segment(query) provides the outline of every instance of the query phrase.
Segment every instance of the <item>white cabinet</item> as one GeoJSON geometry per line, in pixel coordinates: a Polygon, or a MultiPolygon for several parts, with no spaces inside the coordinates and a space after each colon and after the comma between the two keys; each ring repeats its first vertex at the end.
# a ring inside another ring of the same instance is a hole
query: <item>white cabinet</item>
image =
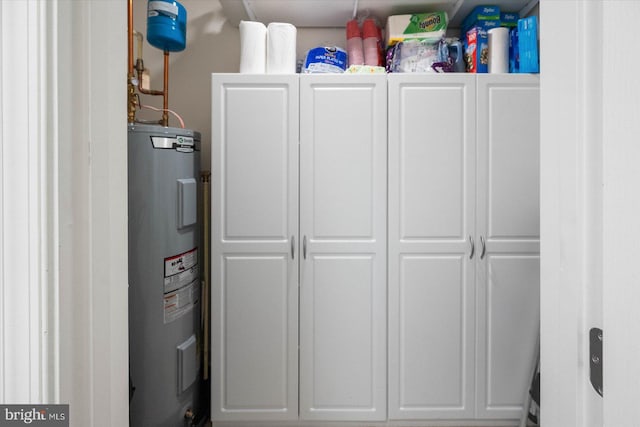
{"type": "Polygon", "coordinates": [[[387,139],[386,76],[320,76],[302,75],[300,79],[300,233],[302,247],[300,293],[300,418],[312,420],[386,420],[386,199],[387,139]]]}
{"type": "Polygon", "coordinates": [[[216,420],[271,420],[298,419],[298,264],[295,249],[298,224],[298,80],[296,76],[252,76],[251,81],[240,75],[214,75],[212,89],[212,207],[212,418],[216,420]]]}
{"type": "Polygon", "coordinates": [[[300,418],[311,420],[386,420],[386,76],[277,76],[213,75],[212,140],[213,189],[212,204],[212,419],[217,420],[283,420],[300,418]]]}
{"type": "Polygon", "coordinates": [[[519,418],[528,384],[537,336],[539,279],[539,197],[538,192],[539,102],[538,77],[517,75],[456,75],[434,76],[390,75],[389,80],[389,363],[389,415],[391,419],[424,419],[519,418]]]}
{"type": "Polygon", "coordinates": [[[470,239],[474,239],[475,203],[475,77],[462,75],[407,75],[389,75],[389,366],[389,415],[391,419],[473,418],[475,323],[474,262],[469,259],[470,239]]]}
{"type": "Polygon", "coordinates": [[[479,424],[519,418],[533,360],[539,314],[539,81],[536,75],[230,75],[213,76],[212,137],[212,417],[214,421],[311,421],[455,420],[479,424]]]}
{"type": "Polygon", "coordinates": [[[478,152],[476,233],[485,241],[485,251],[480,247],[476,273],[478,334],[477,343],[477,417],[482,418],[519,418],[527,387],[539,328],[539,285],[540,281],[539,232],[539,146],[539,77],[531,75],[478,76],[477,141],[478,152]]]}

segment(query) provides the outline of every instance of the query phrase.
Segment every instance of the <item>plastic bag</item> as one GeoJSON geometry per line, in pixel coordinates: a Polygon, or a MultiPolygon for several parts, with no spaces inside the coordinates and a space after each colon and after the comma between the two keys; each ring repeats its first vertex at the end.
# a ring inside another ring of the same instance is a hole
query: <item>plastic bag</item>
{"type": "Polygon", "coordinates": [[[453,65],[450,59],[447,43],[444,39],[434,41],[432,40],[406,40],[391,47],[387,53],[387,62],[386,66],[388,72],[410,73],[441,72],[453,72],[453,65]]]}

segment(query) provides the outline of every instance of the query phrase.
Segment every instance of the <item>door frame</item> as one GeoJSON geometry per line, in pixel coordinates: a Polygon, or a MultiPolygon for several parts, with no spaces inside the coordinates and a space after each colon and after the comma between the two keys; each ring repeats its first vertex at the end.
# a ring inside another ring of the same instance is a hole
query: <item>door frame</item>
{"type": "Polygon", "coordinates": [[[602,26],[602,145],[602,208],[603,228],[602,247],[603,257],[602,274],[603,278],[600,292],[604,333],[603,344],[604,379],[603,424],[607,426],[629,426],[637,423],[640,418],[640,406],[637,402],[640,398],[640,317],[637,305],[640,300],[640,275],[637,267],[640,250],[640,223],[637,218],[640,213],[640,192],[636,189],[640,179],[640,171],[637,160],[640,156],[640,145],[637,138],[640,133],[640,87],[637,82],[637,71],[640,67],[640,58],[632,52],[627,52],[618,44],[620,40],[633,40],[637,38],[635,25],[640,19],[640,3],[621,0],[613,1],[602,1],[602,12],[592,20],[602,26]]]}
{"type": "Polygon", "coordinates": [[[602,144],[596,127],[602,114],[589,96],[588,84],[602,82],[601,68],[591,63],[580,49],[560,49],[557,40],[583,40],[585,44],[592,39],[586,28],[595,32],[591,24],[591,9],[599,7],[599,2],[563,1],[541,0],[541,24],[541,221],[541,422],[545,427],[564,426],[589,426],[585,411],[590,393],[588,378],[587,344],[590,319],[585,310],[585,299],[588,294],[587,269],[590,262],[599,263],[599,254],[583,250],[590,235],[601,235],[602,226],[599,216],[589,214],[601,210],[601,195],[589,187],[588,172],[600,169],[601,153],[586,151],[590,143],[594,148],[602,144]]]}
{"type": "Polygon", "coordinates": [[[127,160],[126,103],[126,1],[90,1],[58,0],[54,3],[57,23],[52,36],[56,41],[57,70],[53,84],[57,87],[57,137],[60,145],[57,159],[58,189],[53,192],[59,199],[59,310],[60,403],[70,403],[72,424],[97,426],[128,425],[128,315],[127,160]]]}
{"type": "MultiPolygon", "coordinates": [[[[623,189],[638,174],[625,150],[638,150],[629,125],[635,125],[631,113],[614,107],[629,88],[614,73],[624,72],[625,77],[638,68],[638,59],[622,60],[611,53],[605,55],[604,68],[598,65],[598,49],[616,33],[616,42],[623,39],[619,31],[632,31],[605,18],[604,39],[597,34],[603,22],[597,17],[603,1],[540,0],[541,22],[541,320],[542,419],[545,426],[585,425],[585,410],[595,401],[586,374],[585,356],[587,329],[602,316],[609,327],[604,341],[622,347],[638,328],[637,321],[622,309],[596,314],[592,323],[585,314],[585,298],[591,288],[597,307],[598,289],[584,279],[602,277],[608,289],[603,298],[612,307],[638,298],[638,290],[629,281],[616,287],[618,280],[633,278],[632,263],[621,269],[630,252],[618,259],[613,255],[633,246],[629,242],[619,249],[621,228],[637,209],[637,196],[620,190],[600,193],[590,185],[602,179],[623,189]],[[614,133],[611,140],[627,142],[603,147],[598,124],[604,117],[603,128],[614,133]],[[598,240],[599,235],[604,253],[586,253],[584,247],[597,247],[598,240]],[[560,40],[580,40],[582,48],[576,49],[560,40]],[[606,93],[603,105],[595,101],[601,93],[606,93]]],[[[85,180],[91,185],[73,199],[91,216],[83,229],[78,231],[79,211],[51,187],[47,193],[61,202],[53,241],[61,243],[59,264],[54,266],[60,281],[51,283],[54,300],[47,303],[46,313],[58,321],[60,343],[55,336],[48,364],[60,360],[60,370],[53,366],[50,379],[63,390],[56,400],[73,402],[74,421],[86,425],[126,425],[128,409],[126,386],[127,325],[117,314],[126,311],[126,186],[125,79],[112,70],[125,69],[124,36],[125,2],[75,2],[60,0],[51,3],[55,10],[44,18],[48,22],[46,39],[58,41],[56,46],[48,45],[59,74],[51,76],[53,88],[40,100],[42,108],[56,110],[53,134],[67,149],[62,154],[74,154],[73,159],[56,159],[61,182],[78,186],[85,180]],[[58,303],[54,295],[66,288],[58,303]],[[75,32],[73,39],[67,40],[72,26],[75,32]],[[91,166],[87,168],[87,154],[91,154],[91,166]],[[48,97],[57,97],[55,108],[48,97]],[[122,128],[107,125],[122,122],[122,128]],[[73,151],[82,147],[82,157],[73,151]]],[[[605,375],[605,393],[611,393],[604,412],[614,414],[624,407],[637,411],[638,406],[624,404],[637,401],[635,393],[615,395],[615,382],[624,383],[624,376],[605,375]]],[[[615,372],[613,364],[638,359],[637,350],[622,357],[605,357],[606,372],[615,372]]],[[[627,378],[639,378],[637,363],[627,373],[627,378]]],[[[637,9],[632,2],[612,2],[611,11],[621,3],[637,9]]]]}
{"type": "Polygon", "coordinates": [[[0,356],[1,403],[68,404],[72,425],[111,426],[128,426],[127,210],[126,57],[126,1],[33,0],[0,3],[0,20],[7,24],[0,32],[3,59],[0,72],[2,143],[0,150],[0,170],[12,192],[1,193],[3,200],[1,218],[18,220],[2,223],[3,247],[12,251],[1,251],[3,271],[0,287],[3,303],[0,312],[0,336],[9,349],[0,356]],[[4,275],[4,266],[11,267],[11,274],[4,275]],[[16,229],[28,231],[21,235],[16,229]]]}
{"type": "Polygon", "coordinates": [[[624,426],[640,417],[640,408],[636,403],[640,395],[640,373],[638,337],[640,319],[634,304],[640,297],[636,260],[640,230],[637,219],[640,208],[640,197],[632,184],[640,181],[640,173],[634,161],[640,154],[637,136],[640,131],[640,90],[633,84],[640,61],[635,54],[625,55],[619,40],[633,40],[633,19],[640,19],[640,4],[626,1],[541,1],[541,21],[547,31],[541,30],[542,93],[541,98],[541,232],[542,243],[541,288],[541,333],[542,423],[547,427],[575,425],[586,426],[624,426]],[[589,330],[594,327],[603,328],[604,399],[596,392],[589,379],[590,361],[589,330]],[[557,40],[577,40],[575,48],[564,49],[557,40]]]}

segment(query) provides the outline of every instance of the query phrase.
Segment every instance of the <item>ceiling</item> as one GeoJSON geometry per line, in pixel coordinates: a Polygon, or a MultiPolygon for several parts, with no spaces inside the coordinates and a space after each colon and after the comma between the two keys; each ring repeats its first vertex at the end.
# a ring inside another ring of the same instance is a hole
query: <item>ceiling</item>
{"type": "Polygon", "coordinates": [[[521,16],[525,16],[537,5],[539,0],[356,0],[220,0],[225,14],[231,23],[237,26],[241,20],[255,20],[267,24],[271,22],[287,22],[299,27],[344,27],[346,23],[356,15],[374,17],[384,26],[388,15],[419,13],[437,11],[447,11],[449,18],[449,28],[459,28],[464,17],[476,6],[485,4],[498,5],[503,11],[514,12],[520,12],[521,16]]]}

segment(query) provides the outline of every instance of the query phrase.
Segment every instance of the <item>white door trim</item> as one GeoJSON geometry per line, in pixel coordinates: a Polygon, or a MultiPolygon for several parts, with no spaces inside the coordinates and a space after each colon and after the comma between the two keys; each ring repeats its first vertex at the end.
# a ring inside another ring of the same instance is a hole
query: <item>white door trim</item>
{"type": "Polygon", "coordinates": [[[54,173],[51,155],[55,150],[57,140],[50,140],[51,132],[50,119],[54,113],[51,102],[52,90],[47,73],[53,59],[47,46],[47,32],[52,28],[52,8],[45,2],[0,2],[0,123],[0,224],[0,403],[41,402],[55,400],[58,372],[55,362],[57,338],[55,319],[57,308],[55,301],[57,289],[55,275],[52,270],[57,237],[52,231],[55,203],[49,194],[54,173]]]}
{"type": "Polygon", "coordinates": [[[71,426],[128,426],[127,233],[126,100],[126,1],[80,2],[73,0],[0,1],[0,36],[2,63],[0,78],[0,119],[2,123],[0,165],[0,228],[0,403],[70,403],[71,426]]]}
{"type": "Polygon", "coordinates": [[[59,174],[58,192],[60,252],[59,256],[60,282],[60,402],[70,402],[72,426],[128,426],[128,334],[127,189],[126,72],[126,1],[93,1],[57,0],[57,45],[58,66],[56,79],[58,102],[57,138],[60,143],[57,162],[59,174]]]}
{"type": "Polygon", "coordinates": [[[601,325],[601,301],[597,298],[602,276],[602,142],[601,133],[602,107],[598,100],[602,92],[601,29],[601,1],[585,2],[577,0],[557,1],[541,0],[541,219],[541,401],[542,424],[546,427],[602,425],[602,403],[589,383],[588,328],[601,325]],[[569,49],[562,41],[576,40],[569,49]]]}
{"type": "Polygon", "coordinates": [[[603,1],[600,19],[602,29],[602,125],[603,193],[602,203],[603,223],[603,283],[601,291],[604,331],[604,406],[603,411],[604,425],[625,427],[637,425],[640,418],[640,336],[640,318],[638,307],[640,296],[640,271],[637,266],[640,253],[640,223],[638,219],[640,211],[640,170],[638,166],[640,155],[640,145],[637,138],[640,133],[640,89],[638,85],[637,71],[640,67],[640,59],[620,44],[619,40],[635,40],[637,31],[635,24],[640,17],[640,3],[621,0],[603,1]]]}

